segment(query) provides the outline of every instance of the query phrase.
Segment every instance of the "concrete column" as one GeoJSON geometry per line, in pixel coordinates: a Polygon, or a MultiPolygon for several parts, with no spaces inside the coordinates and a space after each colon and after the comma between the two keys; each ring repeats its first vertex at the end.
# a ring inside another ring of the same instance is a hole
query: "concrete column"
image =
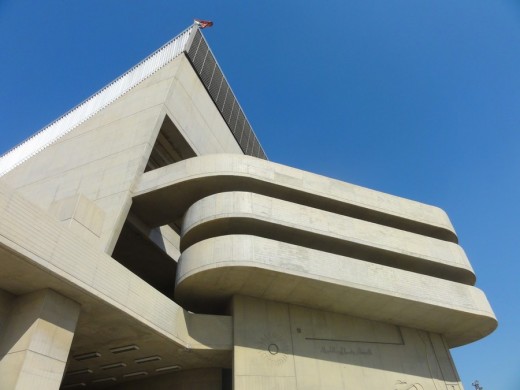
{"type": "Polygon", "coordinates": [[[287,304],[280,303],[240,296],[234,296],[233,303],[234,337],[233,390],[298,390],[292,342],[290,318],[287,304]]]}
{"type": "Polygon", "coordinates": [[[73,301],[51,290],[45,289],[18,297],[13,303],[9,316],[0,336],[0,390],[27,390],[31,389],[48,390],[58,390],[61,382],[80,310],[80,305],[73,301]]]}

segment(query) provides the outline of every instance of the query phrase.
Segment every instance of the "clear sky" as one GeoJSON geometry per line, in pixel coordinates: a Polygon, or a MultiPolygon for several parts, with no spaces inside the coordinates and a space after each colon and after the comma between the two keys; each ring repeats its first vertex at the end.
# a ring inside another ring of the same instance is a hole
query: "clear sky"
{"type": "Polygon", "coordinates": [[[44,1],[0,0],[0,154],[14,146],[104,86],[188,26],[193,18],[212,19],[216,24],[204,33],[268,155],[270,160],[441,207],[448,212],[477,275],[477,286],[485,291],[499,320],[499,328],[484,340],[452,350],[465,390],[472,390],[471,381],[478,379],[485,390],[520,390],[520,303],[519,262],[520,232],[520,0],[450,0],[226,1],[48,0],[44,1]]]}

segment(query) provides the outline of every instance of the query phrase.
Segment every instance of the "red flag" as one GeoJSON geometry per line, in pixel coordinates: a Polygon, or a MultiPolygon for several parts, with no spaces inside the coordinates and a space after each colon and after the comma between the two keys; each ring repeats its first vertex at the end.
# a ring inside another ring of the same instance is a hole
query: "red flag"
{"type": "Polygon", "coordinates": [[[209,21],[196,19],[195,18],[194,23],[200,27],[198,28],[204,29],[204,28],[213,26],[213,22],[211,21],[209,21]]]}

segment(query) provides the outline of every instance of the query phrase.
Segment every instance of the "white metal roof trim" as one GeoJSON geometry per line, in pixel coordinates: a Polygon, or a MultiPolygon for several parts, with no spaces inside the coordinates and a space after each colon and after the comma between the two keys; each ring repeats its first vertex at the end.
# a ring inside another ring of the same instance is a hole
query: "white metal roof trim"
{"type": "Polygon", "coordinates": [[[50,145],[136,86],[183,52],[188,41],[190,34],[195,27],[191,26],[168,42],[138,64],[109,84],[53,122],[35,134],[0,157],[0,177],[4,175],[25,161],[50,145]]]}

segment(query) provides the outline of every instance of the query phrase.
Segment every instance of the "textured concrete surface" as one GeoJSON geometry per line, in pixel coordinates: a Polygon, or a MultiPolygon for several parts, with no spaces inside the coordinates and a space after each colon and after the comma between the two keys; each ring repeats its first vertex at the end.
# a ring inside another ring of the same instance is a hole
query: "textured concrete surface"
{"type": "Polygon", "coordinates": [[[235,294],[239,294],[295,304],[382,321],[444,334],[451,348],[477,340],[492,332],[496,327],[496,320],[484,294],[475,287],[385,266],[258,237],[245,235],[230,235],[205,240],[190,247],[182,255],[177,275],[176,299],[183,305],[194,310],[210,310],[221,307],[235,294]]]}
{"type": "Polygon", "coordinates": [[[235,347],[234,356],[234,389],[314,389],[389,389],[458,390],[462,388],[447,347],[442,337],[433,333],[308,309],[303,307],[239,296],[234,296],[233,307],[235,347]]]}
{"type": "Polygon", "coordinates": [[[16,299],[9,314],[9,319],[2,332],[0,340],[0,388],[7,390],[16,389],[37,389],[48,390],[57,389],[61,382],[80,310],[80,306],[75,302],[58,294],[51,290],[41,290],[23,296],[16,299]]]}
{"type": "Polygon", "coordinates": [[[241,149],[184,53],[94,116],[0,179],[0,389],[112,388],[117,389],[329,389],[462,390],[448,348],[478,340],[493,331],[498,324],[483,292],[473,286],[476,277],[446,214],[441,209],[242,154],[241,149]]]}

